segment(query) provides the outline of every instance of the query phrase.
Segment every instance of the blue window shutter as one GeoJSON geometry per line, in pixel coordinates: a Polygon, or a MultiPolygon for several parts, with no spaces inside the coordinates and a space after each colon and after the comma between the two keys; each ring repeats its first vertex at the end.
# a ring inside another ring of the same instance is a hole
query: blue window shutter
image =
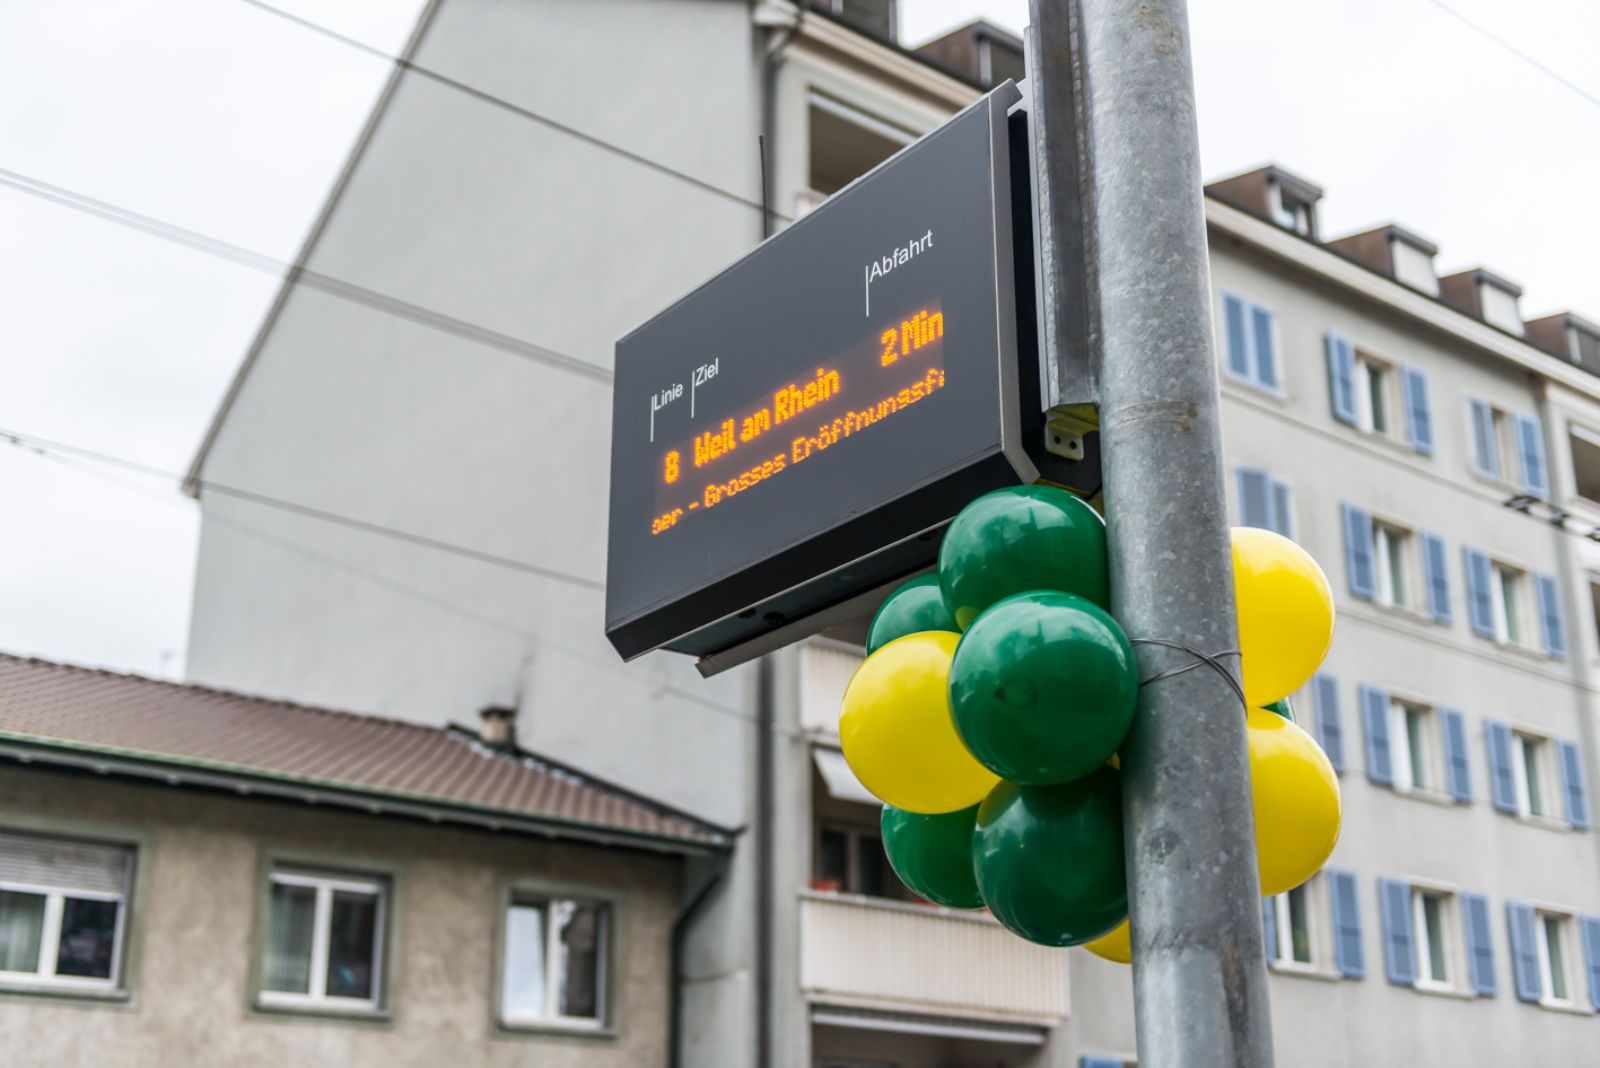
{"type": "Polygon", "coordinates": [[[1345,769],[1342,728],[1337,681],[1332,675],[1319,674],[1314,677],[1312,691],[1317,739],[1335,771],[1341,774],[1345,769]]]}
{"type": "Polygon", "coordinates": [[[1517,811],[1512,760],[1511,731],[1506,723],[1485,719],[1484,725],[1492,804],[1499,811],[1513,813],[1517,811]]]}
{"type": "Polygon", "coordinates": [[[1270,481],[1273,523],[1271,529],[1287,538],[1294,538],[1294,527],[1291,490],[1287,484],[1274,479],[1270,481]]]}
{"type": "Polygon", "coordinates": [[[1228,367],[1233,374],[1246,378],[1252,377],[1251,372],[1244,303],[1241,299],[1230,294],[1224,294],[1223,301],[1228,367]]]}
{"type": "Polygon", "coordinates": [[[1252,334],[1256,358],[1256,380],[1262,386],[1273,389],[1278,387],[1278,375],[1275,354],[1272,313],[1263,307],[1252,305],[1251,310],[1252,334]]]}
{"type": "Polygon", "coordinates": [[[1579,918],[1580,938],[1582,942],[1590,995],[1591,1006],[1600,1011],[1600,917],[1584,916],[1579,918]]]}
{"type": "Polygon", "coordinates": [[[1427,381],[1422,371],[1412,367],[1405,367],[1402,371],[1403,394],[1408,418],[1408,442],[1415,451],[1427,455],[1433,454],[1434,444],[1427,381]]]}
{"type": "Polygon", "coordinates": [[[1264,943],[1266,959],[1270,962],[1278,959],[1277,936],[1277,928],[1275,914],[1277,897],[1266,897],[1262,900],[1264,943]]]}
{"type": "Polygon", "coordinates": [[[1241,526],[1273,529],[1273,510],[1269,476],[1265,472],[1255,468],[1239,467],[1237,471],[1239,502],[1239,522],[1241,526]]]}
{"type": "Polygon", "coordinates": [[[1491,927],[1487,898],[1480,894],[1462,893],[1461,900],[1463,911],[1470,980],[1474,991],[1481,996],[1494,996],[1497,992],[1497,979],[1495,974],[1491,927]]]}
{"type": "Polygon", "coordinates": [[[1481,637],[1494,638],[1493,611],[1491,597],[1492,572],[1488,555],[1464,545],[1463,556],[1470,624],[1473,633],[1481,637]]]}
{"type": "Polygon", "coordinates": [[[1385,785],[1392,785],[1393,780],[1388,729],[1389,699],[1387,691],[1363,685],[1359,689],[1365,739],[1366,768],[1368,776],[1373,782],[1385,785]]]}
{"type": "Polygon", "coordinates": [[[1110,1057],[1091,1054],[1083,1054],[1080,1058],[1080,1068],[1126,1068],[1126,1061],[1119,1057],[1110,1057]]]}
{"type": "Polygon", "coordinates": [[[1350,340],[1330,330],[1325,337],[1325,344],[1329,374],[1330,395],[1332,414],[1336,420],[1354,426],[1358,420],[1354,378],[1354,350],[1350,340]]]}
{"type": "Polygon", "coordinates": [[[1561,780],[1568,822],[1575,828],[1584,829],[1590,826],[1579,750],[1577,745],[1569,741],[1557,740],[1561,780]]]}
{"type": "Polygon", "coordinates": [[[1472,799],[1467,739],[1463,714],[1458,710],[1447,708],[1442,710],[1448,786],[1451,794],[1456,801],[1470,803],[1472,799]]]}
{"type": "Polygon", "coordinates": [[[1364,978],[1364,956],[1361,938],[1361,924],[1356,879],[1352,872],[1328,869],[1327,873],[1329,880],[1334,935],[1335,965],[1343,976],[1350,978],[1364,978]]]}
{"type": "Polygon", "coordinates": [[[1346,504],[1341,504],[1341,512],[1344,530],[1348,581],[1351,595],[1358,598],[1370,600],[1376,596],[1373,537],[1370,515],[1365,511],[1346,504]]]}
{"type": "Polygon", "coordinates": [[[1435,534],[1421,533],[1421,542],[1425,584],[1430,615],[1436,622],[1448,624],[1453,620],[1444,540],[1435,534]]]}
{"type": "Polygon", "coordinates": [[[1526,492],[1540,498],[1547,498],[1549,494],[1549,484],[1543,445],[1542,424],[1537,416],[1529,414],[1518,414],[1515,419],[1521,488],[1526,492]]]}
{"type": "Polygon", "coordinates": [[[1412,925],[1411,895],[1409,884],[1396,880],[1380,878],[1378,882],[1381,919],[1384,936],[1386,971],[1389,981],[1398,985],[1414,985],[1416,978],[1416,966],[1412,925]]]}
{"type": "Polygon", "coordinates": [[[1567,652],[1562,612],[1555,578],[1548,574],[1536,574],[1535,584],[1540,615],[1541,635],[1544,650],[1550,657],[1565,658],[1567,652]]]}
{"type": "Polygon", "coordinates": [[[1473,468],[1478,473],[1497,480],[1500,476],[1500,464],[1492,410],[1486,402],[1469,397],[1469,406],[1473,451],[1473,468]]]}
{"type": "Polygon", "coordinates": [[[1516,996],[1523,1001],[1536,1002],[1540,1000],[1542,982],[1537,954],[1534,909],[1529,905],[1508,900],[1506,907],[1510,948],[1516,996]]]}

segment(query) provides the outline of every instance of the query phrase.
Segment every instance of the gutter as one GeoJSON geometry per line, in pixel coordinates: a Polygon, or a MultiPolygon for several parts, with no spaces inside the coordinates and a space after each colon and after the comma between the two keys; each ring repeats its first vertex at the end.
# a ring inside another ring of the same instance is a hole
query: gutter
{"type": "Polygon", "coordinates": [[[717,856],[726,854],[733,845],[732,833],[707,827],[699,839],[615,828],[593,823],[491,809],[414,795],[375,792],[331,783],[194,762],[160,760],[119,751],[67,745],[31,738],[0,735],[0,759],[20,764],[208,790],[238,796],[293,801],[374,815],[407,818],[428,822],[686,856],[717,856]]]}

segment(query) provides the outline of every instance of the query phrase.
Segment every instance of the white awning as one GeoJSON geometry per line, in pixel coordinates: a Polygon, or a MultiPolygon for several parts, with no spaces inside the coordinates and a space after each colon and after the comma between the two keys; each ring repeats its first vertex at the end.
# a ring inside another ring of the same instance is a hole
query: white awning
{"type": "Polygon", "coordinates": [[[873,805],[881,805],[880,801],[867,790],[856,777],[840,751],[821,747],[813,749],[814,760],[830,796],[840,800],[873,805]]]}
{"type": "Polygon", "coordinates": [[[816,1005],[812,1009],[812,1022],[816,1024],[858,1029],[965,1039],[1023,1045],[1044,1045],[1048,1032],[1044,1027],[1001,1023],[983,1020],[893,1012],[886,1012],[842,1006],[816,1005]]]}

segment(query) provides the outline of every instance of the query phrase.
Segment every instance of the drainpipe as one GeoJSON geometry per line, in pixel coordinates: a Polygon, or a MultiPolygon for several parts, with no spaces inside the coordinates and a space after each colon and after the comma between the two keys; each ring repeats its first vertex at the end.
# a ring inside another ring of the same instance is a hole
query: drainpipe
{"type": "MultiPolygon", "coordinates": [[[[774,773],[775,671],[770,655],[757,663],[756,773],[755,778],[755,939],[753,963],[756,994],[755,1065],[770,1065],[773,1051],[773,934],[775,927],[774,773]]],[[[771,207],[772,181],[769,160],[776,144],[777,76],[787,50],[801,30],[809,0],[798,0],[793,18],[779,38],[765,49],[762,60],[761,85],[762,206],[761,237],[763,241],[774,233],[774,215],[771,207]]],[[[756,25],[773,28],[783,24],[764,14],[759,0],[752,4],[752,18],[756,25]]]]}
{"type": "MultiPolygon", "coordinates": [[[[799,0],[792,20],[778,40],[765,49],[762,62],[761,91],[761,137],[767,155],[772,154],[776,130],[776,87],[777,75],[787,49],[801,30],[809,0],[799,0]]],[[[771,181],[765,157],[762,172],[762,198],[761,238],[765,240],[775,231],[774,218],[770,205],[771,181]]],[[[752,2],[752,18],[757,27],[772,28],[782,25],[777,14],[763,12],[760,0],[752,2]]]]}
{"type": "Polygon", "coordinates": [[[727,851],[719,851],[715,857],[713,869],[699,889],[674,921],[670,934],[668,1050],[670,1068],[682,1068],[683,1060],[682,1044],[683,1022],[683,961],[688,931],[692,923],[714,890],[725,878],[729,867],[729,855],[727,851]]]}
{"type": "MultiPolygon", "coordinates": [[[[1600,823],[1596,818],[1600,811],[1600,737],[1591,703],[1592,673],[1587,645],[1587,629],[1581,625],[1584,602],[1579,596],[1583,570],[1572,545],[1572,537],[1565,527],[1565,483],[1558,484],[1555,460],[1557,453],[1556,415],[1550,402],[1548,381],[1540,377],[1535,379],[1536,409],[1543,432],[1551,506],[1557,518],[1551,519],[1560,579],[1561,608],[1568,623],[1568,654],[1577,691],[1575,698],[1579,722],[1579,741],[1592,823],[1600,823]]],[[[1600,835],[1590,835],[1596,851],[1600,855],[1600,835]]],[[[1563,464],[1560,471],[1564,480],[1568,465],[1563,464]]]]}

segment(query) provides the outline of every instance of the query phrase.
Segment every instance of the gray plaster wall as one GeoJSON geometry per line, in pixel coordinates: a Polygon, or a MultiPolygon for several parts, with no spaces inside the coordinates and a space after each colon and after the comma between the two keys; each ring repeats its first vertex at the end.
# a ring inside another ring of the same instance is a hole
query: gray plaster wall
{"type": "Polygon", "coordinates": [[[10,1066],[286,1065],[431,1066],[449,1064],[643,1067],[666,1065],[670,929],[681,903],[681,860],[664,855],[329,812],[325,809],[9,767],[0,778],[0,827],[129,842],[138,848],[128,933],[125,999],[99,1000],[0,992],[1,1061],[10,1066]],[[391,885],[384,1012],[376,1019],[337,1019],[259,1010],[254,1003],[266,871],[276,857],[388,878],[391,885]],[[616,897],[615,1034],[603,1037],[502,1030],[496,1023],[495,955],[508,888],[512,881],[550,882],[616,897]]]}

